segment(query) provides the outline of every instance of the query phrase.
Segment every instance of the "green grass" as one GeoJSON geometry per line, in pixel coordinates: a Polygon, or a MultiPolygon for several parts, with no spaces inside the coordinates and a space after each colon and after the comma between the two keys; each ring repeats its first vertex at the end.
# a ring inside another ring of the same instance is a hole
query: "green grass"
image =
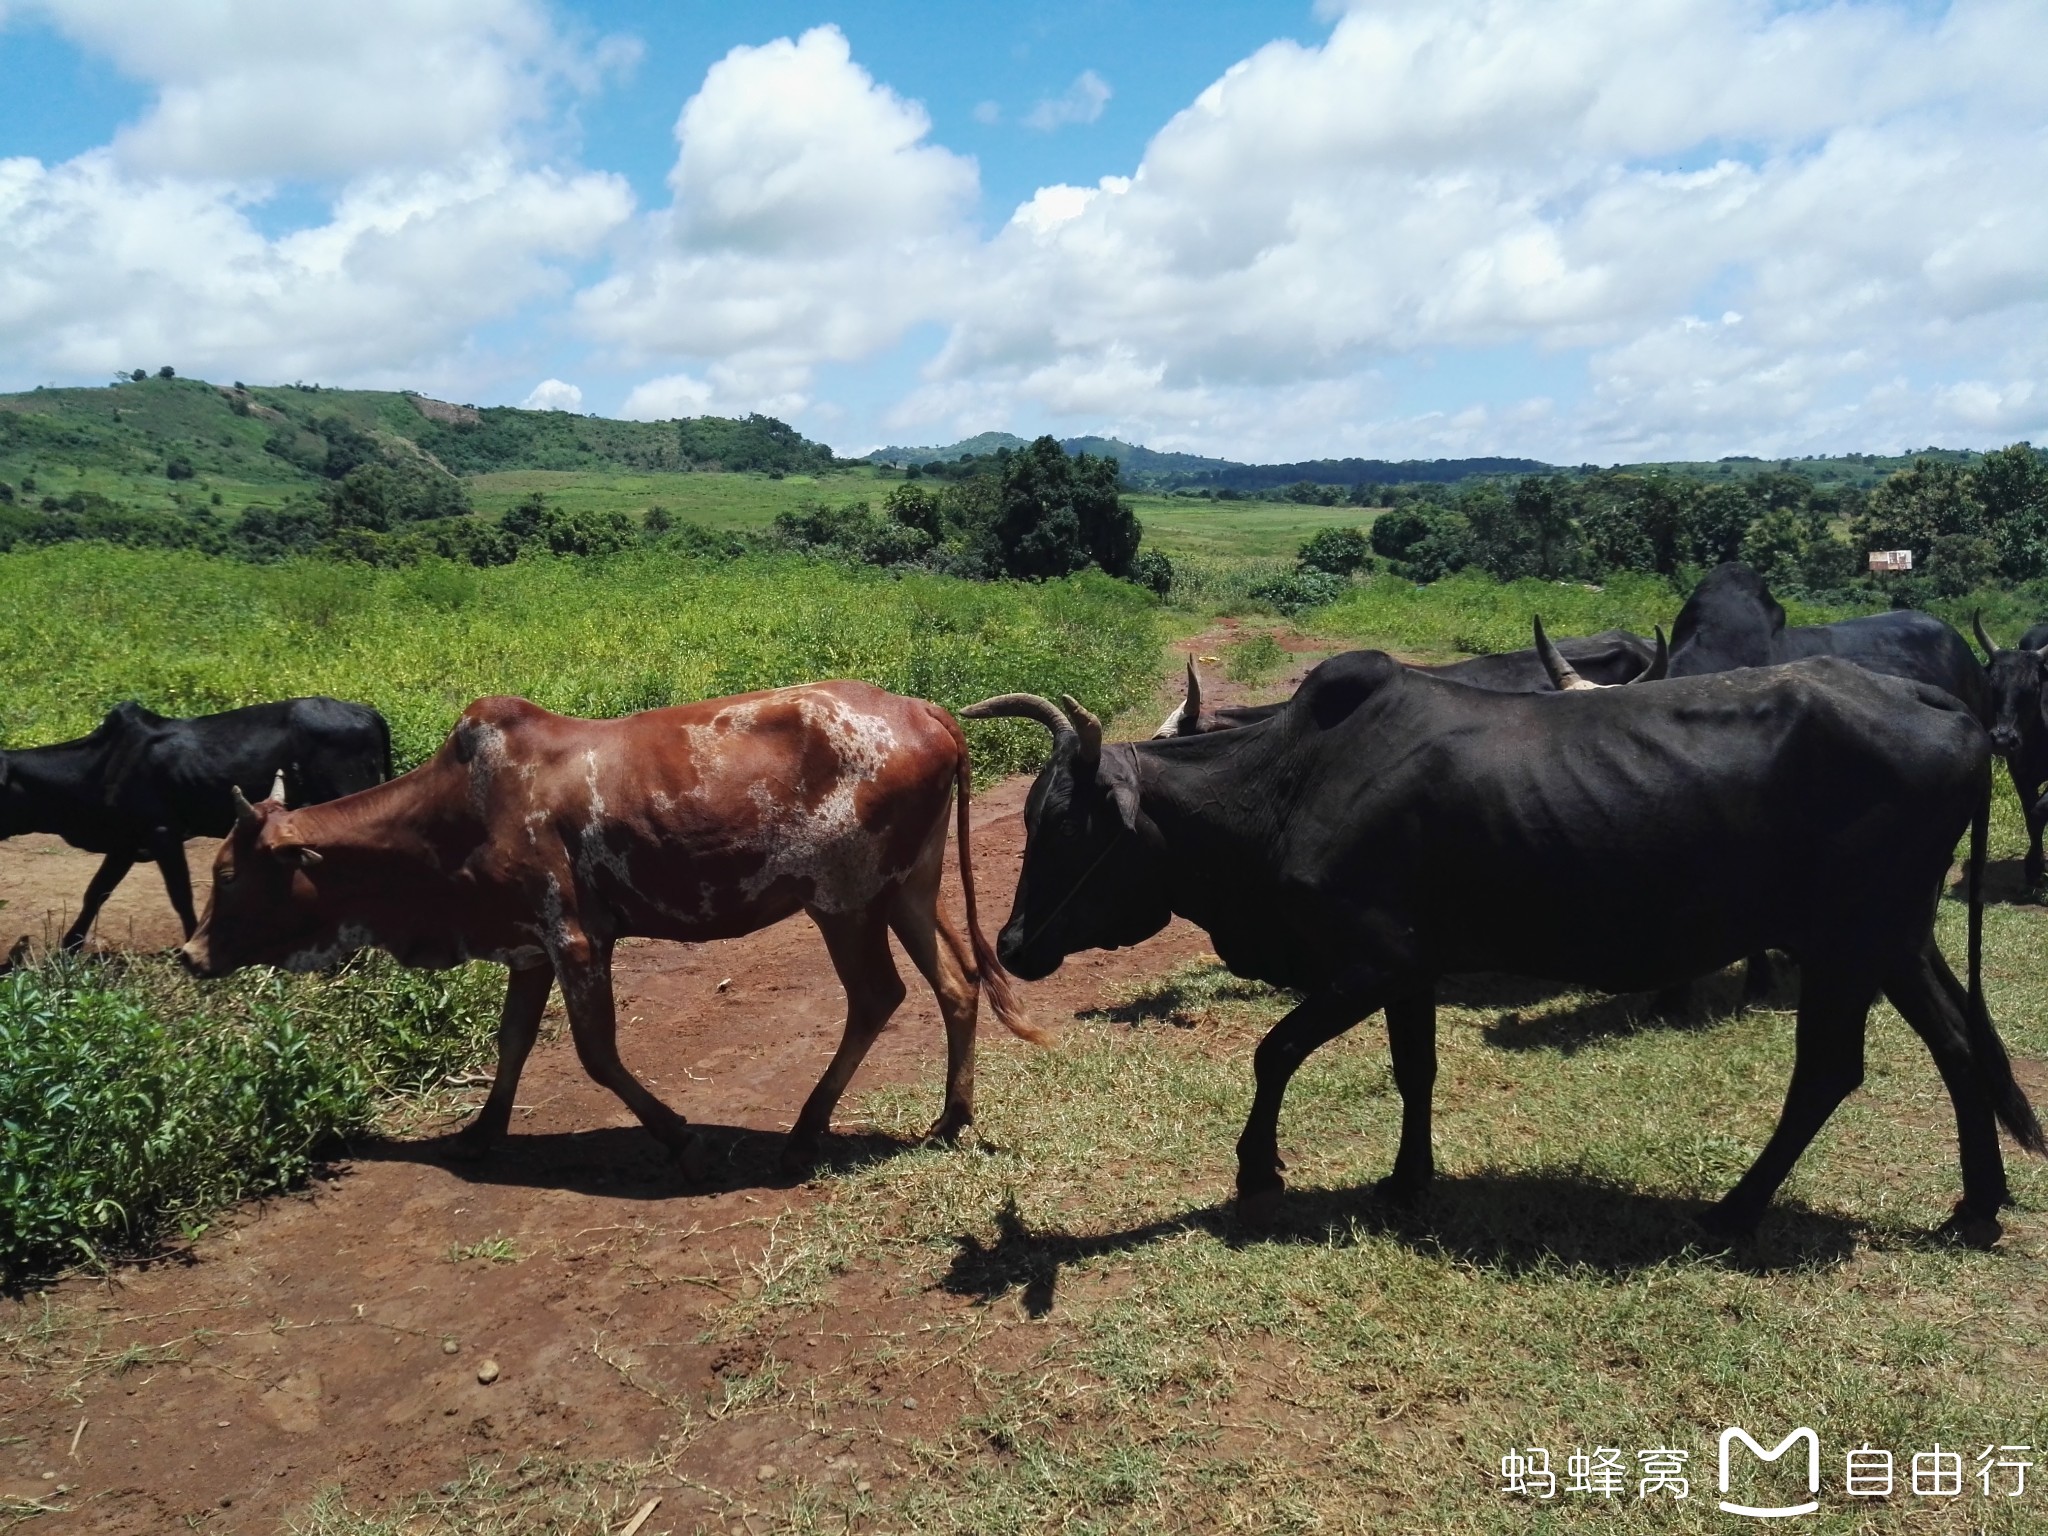
{"type": "MultiPolygon", "coordinates": [[[[981,584],[924,575],[897,577],[789,556],[704,564],[651,551],[584,561],[542,558],[480,572],[432,564],[393,572],[319,562],[262,568],[195,555],[125,551],[79,544],[0,557],[0,741],[16,747],[85,733],[112,704],[131,697],[169,715],[189,715],[298,694],[326,693],[375,705],[389,717],[401,767],[417,763],[441,744],[462,707],[479,695],[512,692],[573,715],[601,716],[825,677],[856,677],[957,708],[989,694],[1024,689],[1052,696],[1069,691],[1106,717],[1149,695],[1159,671],[1159,607],[1137,589],[1093,575],[1040,584],[981,584]]],[[[1044,732],[1013,721],[968,726],[983,776],[1033,765],[1044,753],[1044,732]]]]}
{"type": "Polygon", "coordinates": [[[1224,665],[1226,674],[1232,681],[1252,685],[1263,682],[1288,664],[1291,656],[1270,630],[1259,630],[1226,646],[1224,650],[1224,665]]]}
{"type": "MultiPolygon", "coordinates": [[[[1726,1255],[1697,1248],[1690,1215],[1730,1186],[1770,1130],[1790,1065],[1791,1017],[1775,1012],[1670,1022],[1625,1001],[1492,981],[1446,989],[1436,1131],[1440,1181],[1416,1212],[1392,1212],[1369,1189],[1391,1160],[1399,1109],[1376,1020],[1311,1058],[1292,1088],[1281,1132],[1293,1193],[1273,1231],[1247,1232],[1225,1202],[1248,1091],[1250,1046],[1287,1000],[1198,963],[1133,992],[1049,1051],[993,1053],[981,1071],[987,1153],[912,1152],[846,1174],[791,1245],[815,1244],[820,1273],[859,1272],[879,1251],[902,1271],[897,1286],[976,1302],[979,1317],[935,1309],[936,1331],[879,1338],[843,1372],[856,1383],[887,1367],[913,1379],[975,1329],[972,1404],[949,1406],[901,1451],[905,1491],[876,1528],[993,1535],[1053,1531],[1716,1531],[1732,1528],[1712,1507],[1716,1437],[1730,1423],[1769,1439],[1809,1423],[1823,1436],[1823,1513],[1800,1528],[1831,1532],[2038,1529],[2026,1499],[1851,1505],[1840,1489],[1845,1447],[2043,1443],[2040,1239],[2031,1228],[1988,1255],[1930,1240],[1957,1193],[1953,1123],[1925,1049],[1886,1008],[1873,1019],[1870,1079],[1801,1163],[1754,1246],[1726,1255]],[[1500,1456],[1532,1444],[1563,1458],[1575,1447],[1687,1449],[1693,1490],[1686,1503],[1565,1499],[1546,1513],[1498,1491],[1500,1456]]],[[[2042,913],[2001,907],[1990,924],[1992,1003],[2017,1054],[2048,1051],[2037,953],[2042,913]]],[[[753,1311],[743,1325],[774,1338],[836,1317],[838,1282],[781,1313],[753,1311]]],[[[929,1086],[880,1094],[864,1108],[881,1130],[909,1137],[929,1103],[929,1086]]],[[[800,1389],[821,1434],[858,1422],[862,1392],[800,1389]]],[[[2010,1153],[2022,1205],[2037,1212],[2048,1193],[2043,1165],[2010,1153]]],[[[1960,953],[1961,906],[1946,902],[1942,941],[1960,953]]]]}
{"type": "Polygon", "coordinates": [[[1145,545],[1165,551],[1178,564],[1183,556],[1286,557],[1290,561],[1302,543],[1325,527],[1368,527],[1378,510],[1345,506],[1329,507],[1258,501],[1217,502],[1204,499],[1136,494],[1126,497],[1143,526],[1145,545]]]}
{"type": "MultiPolygon", "coordinates": [[[[1484,654],[1523,649],[1532,644],[1532,617],[1540,615],[1552,635],[1582,635],[1617,626],[1648,636],[1657,624],[1668,633],[1683,600],[1664,578],[1618,573],[1599,584],[1526,580],[1502,584],[1480,573],[1464,572],[1423,587],[1384,574],[1355,585],[1337,603],[1303,616],[1300,623],[1310,634],[1426,658],[1452,653],[1484,654]]],[[[1790,624],[1819,623],[1846,616],[1846,612],[1788,600],[1784,603],[1790,624]]]]}
{"type": "Polygon", "coordinates": [[[386,1101],[429,1093],[450,1073],[479,1063],[494,1034],[502,973],[483,965],[445,973],[407,972],[382,959],[353,962],[333,979],[297,978],[261,969],[201,988],[184,979],[168,961],[134,959],[108,962],[52,961],[0,977],[0,1278],[10,1285],[57,1267],[146,1250],[166,1232],[198,1230],[222,1206],[297,1182],[323,1145],[369,1127],[386,1101]]]}
{"type": "Polygon", "coordinates": [[[518,470],[476,475],[468,479],[473,505],[480,514],[499,515],[537,491],[552,504],[570,511],[623,512],[638,518],[651,506],[661,505],[678,521],[692,521],[719,528],[766,529],[777,514],[814,501],[837,505],[863,500],[877,506],[897,479],[881,482],[866,468],[815,475],[792,474],[777,478],[761,473],[686,473],[518,470]]]}

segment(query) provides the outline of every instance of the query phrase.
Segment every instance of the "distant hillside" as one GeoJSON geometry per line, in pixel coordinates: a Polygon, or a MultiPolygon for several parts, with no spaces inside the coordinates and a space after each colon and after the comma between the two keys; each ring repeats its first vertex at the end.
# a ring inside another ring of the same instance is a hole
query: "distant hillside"
{"type": "Polygon", "coordinates": [[[555,412],[448,404],[412,393],[326,389],[316,386],[223,386],[196,379],[151,377],[100,388],[46,389],[0,396],[0,483],[26,490],[41,478],[139,505],[178,503],[182,484],[201,479],[214,488],[230,487],[233,507],[337,479],[362,462],[428,461],[458,476],[507,470],[606,471],[696,470],[817,471],[835,463],[831,450],[772,417],[692,418],[662,422],[627,422],[555,412]]]}
{"type": "Polygon", "coordinates": [[[949,445],[921,447],[891,446],[877,449],[864,456],[869,463],[900,465],[915,463],[920,465],[938,461],[950,462],[964,456],[985,456],[1006,448],[1013,450],[1027,446],[1028,440],[1006,432],[984,432],[949,445]]]}

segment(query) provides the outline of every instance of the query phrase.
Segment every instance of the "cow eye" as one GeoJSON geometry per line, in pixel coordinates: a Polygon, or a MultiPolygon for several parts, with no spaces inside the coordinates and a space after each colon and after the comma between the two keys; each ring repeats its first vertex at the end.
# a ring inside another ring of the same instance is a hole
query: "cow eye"
{"type": "Polygon", "coordinates": [[[232,883],[235,878],[235,871],[232,866],[221,868],[216,875],[214,884],[221,885],[232,883]]]}

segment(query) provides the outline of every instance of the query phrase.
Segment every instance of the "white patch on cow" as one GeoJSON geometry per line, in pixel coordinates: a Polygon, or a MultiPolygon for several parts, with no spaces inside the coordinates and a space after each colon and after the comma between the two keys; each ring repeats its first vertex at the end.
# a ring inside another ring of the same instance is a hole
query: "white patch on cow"
{"type": "Polygon", "coordinates": [[[541,898],[541,937],[551,957],[557,955],[570,944],[572,936],[566,918],[566,909],[560,885],[554,873],[549,872],[546,877],[546,886],[541,898]]]}
{"type": "Polygon", "coordinates": [[[687,793],[696,798],[708,798],[708,782],[713,775],[705,767],[717,763],[727,743],[736,737],[746,735],[753,729],[761,701],[750,701],[745,703],[728,705],[716,712],[706,724],[684,724],[680,728],[688,742],[692,760],[700,765],[695,786],[687,793]]]}
{"type": "Polygon", "coordinates": [[[294,972],[311,972],[324,970],[357,951],[365,948],[380,947],[376,936],[366,925],[345,924],[338,927],[329,944],[297,951],[287,956],[281,963],[282,968],[294,972]]]}
{"type": "Polygon", "coordinates": [[[480,720],[464,720],[457,730],[465,734],[468,743],[470,779],[470,801],[473,812],[481,819],[486,814],[489,792],[493,781],[505,765],[507,758],[504,732],[492,723],[480,720]]]}
{"type": "Polygon", "coordinates": [[[778,798],[766,784],[757,783],[748,790],[761,822],[754,844],[765,855],[761,868],[741,882],[744,895],[755,899],[779,880],[807,880],[812,889],[807,905],[829,912],[856,910],[869,904],[893,875],[879,868],[878,837],[860,824],[856,804],[859,791],[880,776],[894,753],[897,741],[887,719],[857,712],[830,695],[806,694],[798,698],[799,716],[807,727],[825,737],[837,762],[834,781],[814,807],[778,798]]]}
{"type": "Polygon", "coordinates": [[[1154,740],[1171,738],[1177,736],[1185,710],[1185,700],[1174,708],[1152,735],[1154,740]]]}

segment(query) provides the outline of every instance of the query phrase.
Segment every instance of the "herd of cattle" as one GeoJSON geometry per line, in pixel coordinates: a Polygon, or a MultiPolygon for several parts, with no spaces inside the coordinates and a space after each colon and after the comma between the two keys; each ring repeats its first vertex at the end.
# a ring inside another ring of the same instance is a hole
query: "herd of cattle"
{"type": "Polygon", "coordinates": [[[517,698],[478,699],[429,761],[393,779],[386,723],[368,707],[307,698],[181,721],[123,704],[89,738],[0,754],[0,836],[40,830],[106,856],[63,942],[82,944],[105,897],[135,862],[156,862],[187,934],[180,956],[199,977],[261,963],[316,970],[369,946],[423,968],[488,958],[509,967],[494,1084],[466,1139],[479,1149],[501,1136],[551,988],[559,982],[580,1062],[686,1163],[698,1157],[691,1131],[619,1060],[610,967],[615,941],[630,935],[697,941],[742,935],[803,909],[818,925],[849,1001],[843,1040],[793,1126],[786,1158],[808,1162],[864,1053],[906,994],[887,943],[891,932],[936,994],[949,1044],[940,1138],[970,1124],[979,995],[1011,1031],[1036,1040],[1010,982],[1047,976],[1075,951],[1138,944],[1179,914],[1206,930],[1229,969],[1303,994],[1255,1051],[1255,1096],[1238,1148],[1238,1198],[1254,1213],[1282,1190],[1276,1123],[1289,1078],[1315,1048],[1384,1009],[1404,1115],[1387,1196],[1411,1199],[1430,1177],[1436,981],[1447,974],[1502,971],[1614,992],[1662,989],[1780,950],[1800,968],[1795,1065],[1778,1126],[1749,1171],[1704,1219],[1728,1237],[1752,1230],[1796,1159],[1863,1075],[1867,1012],[1881,992],[1928,1045],[1957,1115],[1963,1190],[1952,1226],[1988,1242],[2009,1199],[1997,1125],[2037,1154],[2048,1149],[1985,1007],[1981,976],[1982,879],[1993,753],[2006,758],[2027,815],[2029,879],[2041,878],[2047,625],[1980,661],[1948,624],[1912,611],[1797,628],[1747,567],[1712,572],[1654,643],[1618,630],[1498,656],[1427,668],[1360,651],[1323,662],[1283,704],[1205,712],[1191,667],[1186,699],[1151,741],[1114,744],[1076,701],[1005,694],[962,713],[1038,721],[1053,749],[1026,802],[1027,848],[1011,914],[992,947],[978,922],[970,845],[968,744],[950,713],[855,681],[822,682],[599,721],[563,718],[517,698]],[[1936,904],[1963,834],[1970,833],[1967,985],[1934,942],[1936,904]],[[193,911],[183,840],[224,833],[204,919],[193,911]],[[965,937],[937,902],[951,812],[956,823],[965,937]]]}

